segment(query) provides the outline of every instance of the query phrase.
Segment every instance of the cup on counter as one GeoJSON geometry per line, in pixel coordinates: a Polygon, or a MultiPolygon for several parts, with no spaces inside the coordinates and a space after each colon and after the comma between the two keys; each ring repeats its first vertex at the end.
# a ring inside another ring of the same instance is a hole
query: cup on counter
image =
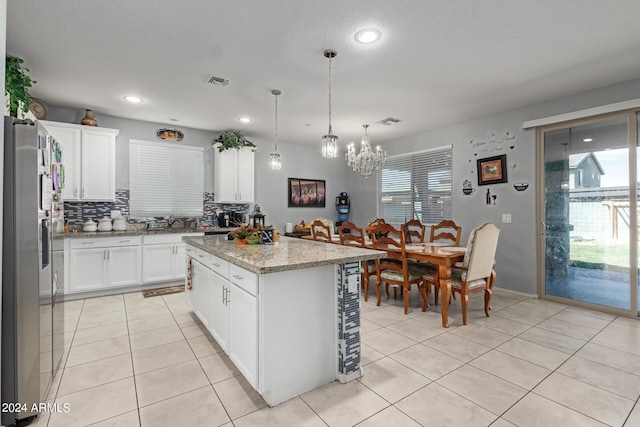
{"type": "Polygon", "coordinates": [[[294,232],[293,231],[293,224],[289,222],[288,221],[285,225],[285,232],[290,233],[294,232]]]}

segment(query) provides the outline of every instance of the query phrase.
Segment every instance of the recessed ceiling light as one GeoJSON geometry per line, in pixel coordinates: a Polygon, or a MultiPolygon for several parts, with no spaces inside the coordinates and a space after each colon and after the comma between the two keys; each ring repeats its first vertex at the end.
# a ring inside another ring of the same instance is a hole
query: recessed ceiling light
{"type": "Polygon", "coordinates": [[[248,117],[240,117],[238,120],[242,123],[248,123],[252,122],[252,119],[248,117]]]}
{"type": "Polygon", "coordinates": [[[125,96],[124,99],[132,103],[142,103],[143,101],[143,99],[139,97],[135,96],[125,96]]]}
{"type": "Polygon", "coordinates": [[[365,29],[358,31],[355,35],[355,40],[361,43],[365,43],[366,44],[375,42],[381,38],[381,31],[374,29],[365,29]]]}
{"type": "Polygon", "coordinates": [[[592,142],[593,140],[593,138],[585,138],[584,137],[583,142],[592,142]]]}

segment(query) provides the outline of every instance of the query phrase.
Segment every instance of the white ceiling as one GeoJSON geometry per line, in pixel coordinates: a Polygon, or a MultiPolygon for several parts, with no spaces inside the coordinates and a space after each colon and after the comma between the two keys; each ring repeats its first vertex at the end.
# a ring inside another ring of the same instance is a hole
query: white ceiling
{"type": "Polygon", "coordinates": [[[214,131],[237,129],[253,137],[273,138],[275,100],[269,91],[279,88],[279,141],[318,145],[328,126],[328,62],[322,52],[330,47],[339,53],[333,61],[333,129],[343,149],[347,142],[360,139],[363,123],[371,123],[369,133],[373,143],[387,141],[439,126],[640,77],[640,1],[636,0],[360,0],[238,0],[234,1],[158,0],[9,0],[7,20],[7,53],[22,57],[36,83],[31,95],[57,107],[92,108],[98,117],[103,114],[214,131]],[[363,28],[377,28],[383,33],[380,41],[371,45],[357,44],[353,34],[363,28]],[[210,73],[231,80],[229,87],[212,87],[205,82],[210,73]],[[124,102],[123,95],[139,94],[145,101],[137,106],[124,102]],[[390,116],[403,121],[390,127],[374,123],[390,116]],[[236,121],[243,114],[255,119],[250,125],[236,121]]]}

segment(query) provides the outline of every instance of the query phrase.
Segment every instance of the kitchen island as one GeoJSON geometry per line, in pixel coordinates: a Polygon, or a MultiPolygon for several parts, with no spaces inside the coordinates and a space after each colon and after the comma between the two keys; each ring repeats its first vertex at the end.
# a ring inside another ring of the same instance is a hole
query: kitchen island
{"type": "Polygon", "coordinates": [[[348,382],[361,376],[360,353],[360,262],[385,256],[384,252],[284,237],[275,245],[239,245],[220,236],[183,237],[186,244],[187,262],[186,296],[194,312],[249,382],[263,397],[269,405],[273,406],[332,381],[348,382]]]}

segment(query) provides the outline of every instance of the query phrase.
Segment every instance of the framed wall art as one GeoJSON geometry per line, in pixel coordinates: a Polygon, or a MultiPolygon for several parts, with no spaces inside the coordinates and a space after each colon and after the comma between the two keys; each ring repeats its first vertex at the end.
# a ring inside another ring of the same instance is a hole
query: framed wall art
{"type": "Polygon", "coordinates": [[[507,178],[506,155],[499,155],[501,156],[496,156],[477,160],[478,185],[486,185],[500,183],[507,183],[507,178]]]}
{"type": "Polygon", "coordinates": [[[288,207],[325,207],[326,198],[325,195],[325,180],[319,180],[295,178],[288,178],[288,207]]]}

